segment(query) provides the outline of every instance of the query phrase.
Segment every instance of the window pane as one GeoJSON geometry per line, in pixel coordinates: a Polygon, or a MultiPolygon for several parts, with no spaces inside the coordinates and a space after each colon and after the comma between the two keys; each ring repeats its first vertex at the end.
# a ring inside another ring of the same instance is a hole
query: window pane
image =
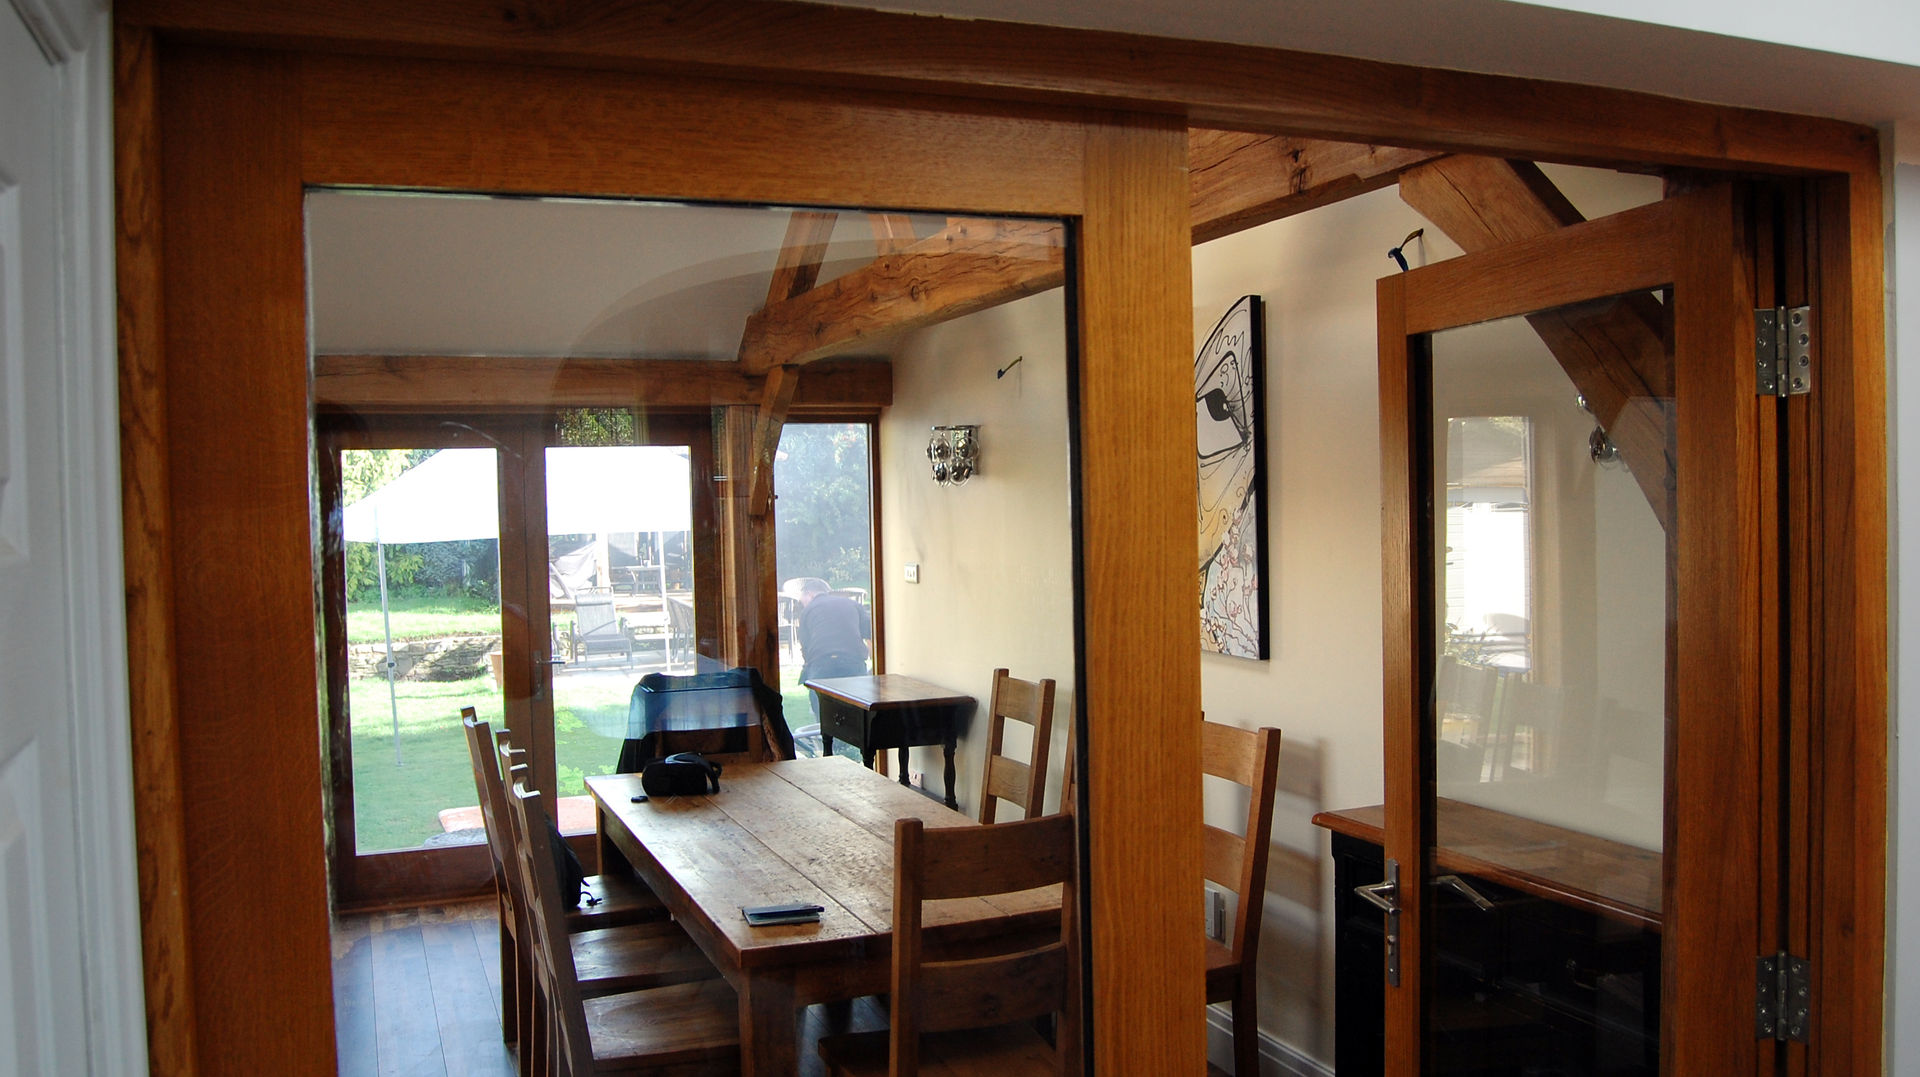
{"type": "Polygon", "coordinates": [[[469,755],[458,713],[471,704],[482,718],[498,725],[503,711],[499,679],[502,638],[497,531],[496,452],[490,449],[378,449],[342,451],[346,580],[347,680],[351,731],[356,849],[367,852],[484,841],[469,755]]]}
{"type": "MultiPolygon", "coordinates": [[[[873,590],[871,458],[868,426],[863,423],[788,423],[784,428],[775,462],[777,574],[782,582],[780,601],[780,664],[783,701],[792,725],[803,725],[814,701],[801,685],[803,670],[810,676],[855,675],[876,670],[871,659],[856,655],[831,670],[810,668],[798,634],[805,582],[812,578],[860,605],[871,623],[873,590]]],[[[835,746],[842,754],[859,755],[852,746],[835,746]]]]}

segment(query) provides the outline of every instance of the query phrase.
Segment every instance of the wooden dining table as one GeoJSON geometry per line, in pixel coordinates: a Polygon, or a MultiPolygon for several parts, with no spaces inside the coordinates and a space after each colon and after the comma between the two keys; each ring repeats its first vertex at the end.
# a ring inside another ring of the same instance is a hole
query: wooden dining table
{"type": "MultiPolygon", "coordinates": [[[[886,992],[890,973],[895,820],[913,816],[934,827],[978,825],[964,815],[843,757],[727,766],[717,795],[633,800],[643,792],[637,774],[590,776],[585,782],[597,805],[600,871],[619,871],[628,864],[655,892],[738,993],[743,1075],[766,1077],[796,1072],[800,1007],[886,992]],[[803,901],[824,907],[818,923],[755,927],[745,923],[743,907],[803,901]]],[[[1057,929],[1061,892],[1056,886],[1012,895],[930,902],[925,910],[929,945],[1057,929]]]]}

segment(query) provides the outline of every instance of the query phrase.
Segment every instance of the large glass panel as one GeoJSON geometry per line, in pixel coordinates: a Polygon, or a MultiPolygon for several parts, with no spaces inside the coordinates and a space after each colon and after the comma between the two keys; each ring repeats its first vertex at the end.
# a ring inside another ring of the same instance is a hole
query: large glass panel
{"type": "Polygon", "coordinates": [[[1587,401],[1575,383],[1604,388],[1607,364],[1630,361],[1621,338],[1652,342],[1631,361],[1665,364],[1668,312],[1657,297],[1637,295],[1443,332],[1431,337],[1433,528],[1433,845],[1425,871],[1434,895],[1428,937],[1430,1070],[1444,1074],[1649,1074],[1657,1071],[1663,791],[1668,640],[1669,400],[1587,401]],[[1606,332],[1624,318],[1635,321],[1635,334],[1606,332]]]}
{"type": "MultiPolygon", "coordinates": [[[[630,702],[637,679],[649,673],[682,673],[694,670],[693,624],[695,615],[691,547],[690,449],[686,446],[602,444],[549,447],[544,453],[547,499],[547,574],[552,662],[553,725],[559,796],[584,797],[584,776],[615,772],[627,736],[630,702]]],[[[601,430],[601,425],[576,421],[579,416],[622,416],[622,412],[577,412],[563,418],[560,434],[568,440],[629,440],[580,433],[580,427],[601,430]]],[[[591,824],[590,806],[581,803],[587,827],[591,824]]]]}
{"type": "MultiPolygon", "coordinates": [[[[506,729],[569,835],[594,829],[594,780],[665,750],[721,754],[733,774],[793,742],[802,757],[832,745],[977,817],[995,672],[1057,683],[1044,805],[1057,810],[1078,662],[1064,222],[886,211],[363,190],[314,190],[307,195],[315,415],[355,446],[373,429],[419,432],[415,445],[485,446],[498,482],[472,494],[498,536],[489,598],[500,654],[427,704],[451,757],[444,785],[360,771],[379,751],[363,739],[398,724],[403,769],[415,766],[402,684],[398,721],[356,682],[351,698],[356,767],[332,773],[336,834],[343,806],[406,796],[421,802],[413,832],[358,851],[464,841],[477,797],[457,734],[464,704],[506,729]],[[842,702],[831,722],[801,680],[844,680],[865,673],[877,695],[842,702]],[[803,607],[847,613],[842,645],[804,647],[803,607]]],[[[410,891],[470,892],[489,865],[477,849],[353,858],[335,876],[353,900],[399,902],[410,891]]],[[[1005,756],[1033,759],[1031,735],[1018,726],[1000,741],[1005,756]]],[[[328,581],[325,621],[348,602],[328,581]]],[[[445,518],[424,495],[414,509],[445,518]]],[[[816,773],[851,773],[825,760],[816,773]]]]}
{"type": "Polygon", "coordinates": [[[459,709],[469,705],[495,725],[502,719],[501,629],[495,449],[351,449],[340,452],[345,547],[347,690],[351,735],[355,847],[361,853],[484,841],[459,709]]]}
{"type": "MultiPolygon", "coordinates": [[[[872,464],[869,423],[788,423],[783,430],[775,465],[776,486],[781,495],[775,504],[780,611],[779,615],[781,690],[789,715],[812,714],[808,721],[817,721],[817,702],[801,683],[807,676],[832,676],[879,671],[872,635],[861,641],[862,653],[834,656],[838,664],[817,668],[804,651],[799,626],[813,594],[837,594],[859,604],[866,616],[865,625],[872,630],[874,577],[873,570],[872,464]]],[[[840,754],[860,755],[852,745],[835,745],[840,754]]],[[[812,752],[817,744],[804,740],[799,747],[803,754],[812,752]]]]}

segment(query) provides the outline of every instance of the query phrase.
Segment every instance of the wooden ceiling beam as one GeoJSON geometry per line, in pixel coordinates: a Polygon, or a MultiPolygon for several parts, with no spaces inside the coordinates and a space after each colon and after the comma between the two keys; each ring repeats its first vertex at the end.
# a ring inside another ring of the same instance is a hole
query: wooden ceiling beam
{"type": "Polygon", "coordinates": [[[763,396],[754,424],[749,483],[748,512],[755,517],[765,516],[772,509],[774,497],[773,480],[774,458],[788,411],[801,378],[798,367],[782,365],[770,370],[764,380],[763,396]]]}
{"type": "Polygon", "coordinates": [[[944,321],[1059,286],[1065,276],[1064,233],[1058,222],[967,218],[954,220],[942,232],[791,299],[770,305],[749,318],[739,356],[744,372],[758,375],[776,366],[805,364],[851,351],[903,331],[944,321]]]}
{"type": "MultiPolygon", "coordinates": [[[[1669,523],[1675,465],[1669,449],[1672,414],[1671,337],[1662,305],[1650,295],[1631,295],[1609,303],[1529,315],[1527,319],[1572,382],[1630,470],[1663,527],[1669,523]]],[[[1464,155],[1440,158],[1405,172],[1398,182],[1403,200],[1470,253],[1552,232],[1585,219],[1534,163],[1464,155]]]]}
{"type": "MultiPolygon", "coordinates": [[[[317,406],[371,411],[448,408],[499,410],[501,400],[518,408],[530,406],[668,408],[760,405],[767,397],[766,377],[746,374],[734,361],[602,358],[527,358],[448,356],[325,355],[316,357],[312,391],[317,406]]],[[[836,360],[812,364],[787,397],[792,407],[867,409],[892,405],[892,364],[883,360],[836,360]]]]}
{"type": "Polygon", "coordinates": [[[807,291],[815,285],[838,215],[832,212],[797,211],[792,214],[769,287],[769,303],[780,302],[807,291]]]}
{"type": "Polygon", "coordinates": [[[876,242],[877,258],[900,252],[912,246],[917,240],[910,218],[906,214],[886,213],[871,213],[869,217],[876,242]]]}
{"type": "Polygon", "coordinates": [[[1192,241],[1196,244],[1391,185],[1404,171],[1440,156],[1432,151],[1194,127],[1189,132],[1192,241]]]}

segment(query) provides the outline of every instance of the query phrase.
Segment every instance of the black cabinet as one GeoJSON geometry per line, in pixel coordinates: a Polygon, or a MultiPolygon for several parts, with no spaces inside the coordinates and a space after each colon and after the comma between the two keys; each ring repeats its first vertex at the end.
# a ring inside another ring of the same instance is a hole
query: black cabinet
{"type": "MultiPolygon", "coordinates": [[[[1449,887],[1433,891],[1426,1073],[1449,1077],[1626,1077],[1658,1073],[1660,943],[1656,927],[1462,872],[1461,879],[1494,906],[1483,910],[1449,887]]],[[[1343,1077],[1361,1077],[1383,1073],[1385,925],[1380,910],[1354,894],[1355,887],[1381,881],[1385,875],[1380,844],[1335,831],[1332,837],[1336,887],[1336,1071],[1343,1077]]]]}

